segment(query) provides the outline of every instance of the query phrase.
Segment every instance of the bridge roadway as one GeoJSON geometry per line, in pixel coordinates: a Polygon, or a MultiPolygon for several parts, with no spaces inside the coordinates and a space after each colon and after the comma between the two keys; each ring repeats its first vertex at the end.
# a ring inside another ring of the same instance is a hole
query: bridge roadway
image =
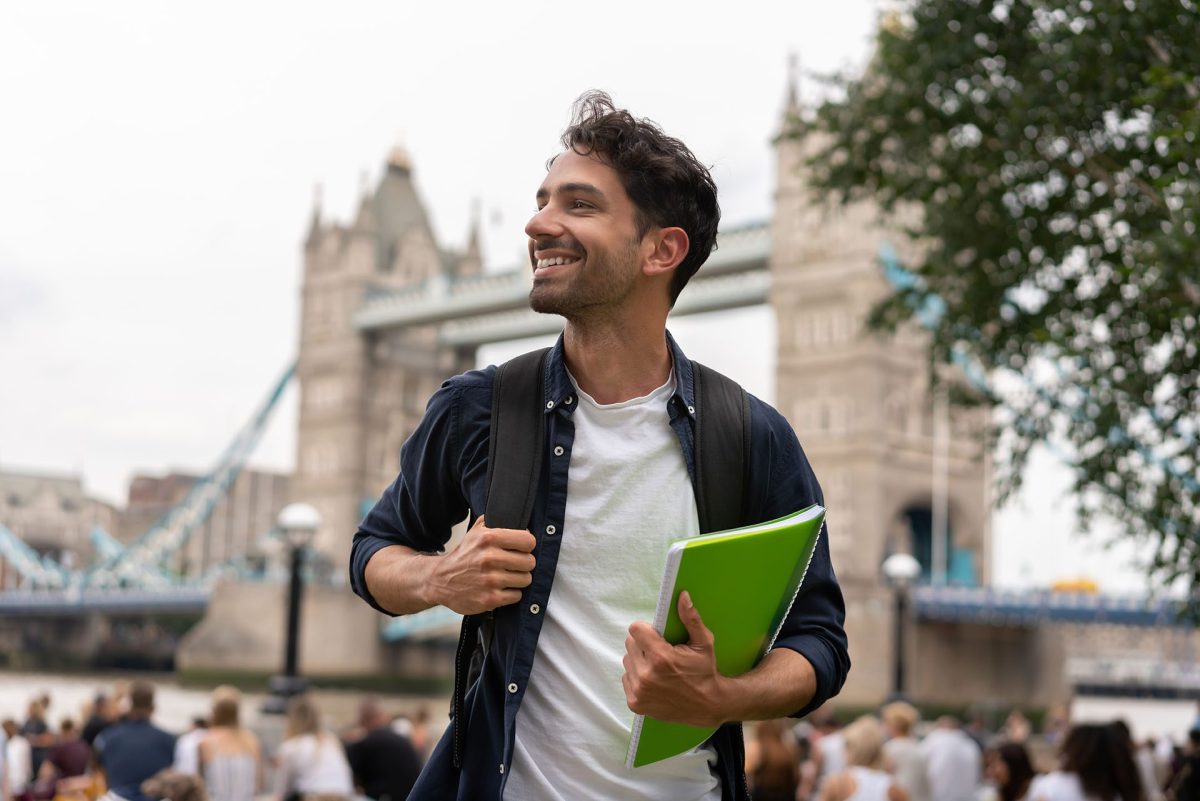
{"type": "Polygon", "coordinates": [[[179,587],[163,589],[105,589],[69,587],[65,589],[24,590],[0,592],[0,617],[66,617],[85,614],[189,614],[202,615],[208,606],[211,587],[179,587]]]}
{"type": "MultiPolygon", "coordinates": [[[[527,307],[532,275],[527,268],[515,268],[507,271],[449,281],[440,274],[414,287],[370,293],[354,319],[355,327],[364,332],[424,325],[438,325],[439,342],[447,347],[476,346],[494,342],[555,333],[563,328],[559,316],[534,313],[527,307]]],[[[671,314],[676,316],[766,304],[770,283],[768,264],[771,247],[770,228],[766,223],[757,223],[721,232],[718,237],[718,247],[689,285],[671,314]]]]}

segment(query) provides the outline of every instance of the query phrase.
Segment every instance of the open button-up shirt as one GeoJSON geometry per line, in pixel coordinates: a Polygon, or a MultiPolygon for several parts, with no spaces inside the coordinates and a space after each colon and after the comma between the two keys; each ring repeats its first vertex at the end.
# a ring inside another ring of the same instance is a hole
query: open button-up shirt
{"type": "MultiPolygon", "coordinates": [[[[409,799],[500,799],[511,762],[516,720],[532,667],[543,616],[539,613],[550,595],[563,530],[576,393],[565,369],[562,338],[546,357],[543,407],[548,451],[530,526],[537,539],[536,568],[520,602],[495,610],[492,645],[478,682],[468,692],[462,721],[466,734],[461,772],[452,765],[450,728],[437,746],[409,799]]],[[[471,524],[483,512],[486,495],[494,366],[450,378],[430,400],[424,417],[401,451],[401,472],[360,524],[352,544],[350,575],[353,590],[375,608],[386,613],[369,593],[364,576],[368,560],[380,549],[396,543],[421,552],[439,552],[449,540],[451,527],[469,515],[471,524]]],[[[772,647],[793,649],[813,664],[817,692],[808,705],[794,714],[803,716],[839,691],[849,670],[842,595],[830,561],[827,534],[819,540],[802,587],[772,647]]],[[[748,453],[750,484],[748,525],[775,519],[823,500],[821,490],[791,427],[775,409],[751,396],[751,445],[748,453]]],[[[692,364],[667,334],[678,380],[667,410],[694,486],[696,405],[692,364]]],[[[739,724],[726,724],[710,740],[718,755],[717,767],[725,800],[744,795],[744,748],[739,724]]]]}

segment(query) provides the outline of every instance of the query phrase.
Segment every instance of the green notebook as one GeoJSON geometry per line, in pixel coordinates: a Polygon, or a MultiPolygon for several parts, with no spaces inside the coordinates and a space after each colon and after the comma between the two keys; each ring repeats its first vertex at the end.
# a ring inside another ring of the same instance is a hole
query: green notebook
{"type": "MultiPolygon", "coordinates": [[[[770,648],[796,596],[813,553],[825,514],[825,508],[815,505],[774,521],[672,542],[669,549],[654,624],[657,631],[671,644],[685,643],[689,637],[676,609],[681,590],[688,590],[705,624],[714,633],[717,667],[723,676],[738,676],[752,669],[770,648]]],[[[631,740],[626,763],[630,768],[647,765],[685,752],[702,744],[716,729],[664,722],[637,714],[631,728],[631,740]]]]}

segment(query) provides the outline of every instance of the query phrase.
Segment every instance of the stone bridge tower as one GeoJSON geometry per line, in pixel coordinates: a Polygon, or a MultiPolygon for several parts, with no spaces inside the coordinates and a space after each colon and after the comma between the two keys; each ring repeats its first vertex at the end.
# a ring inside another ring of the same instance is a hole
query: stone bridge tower
{"type": "MultiPolygon", "coordinates": [[[[987,419],[978,413],[934,412],[924,338],[918,329],[905,329],[889,339],[866,330],[864,321],[873,305],[889,291],[880,266],[881,248],[902,246],[899,236],[881,228],[876,208],[869,204],[832,208],[821,204],[806,187],[804,164],[820,143],[805,134],[793,81],[777,150],[777,191],[772,233],[770,301],[777,321],[777,407],[792,423],[822,484],[829,513],[832,556],[847,601],[847,627],[854,667],[842,697],[848,702],[875,703],[890,692],[893,657],[893,595],[883,582],[879,566],[888,554],[900,551],[911,553],[923,564],[924,580],[968,584],[987,581],[989,508],[987,498],[988,462],[979,438],[987,419]],[[948,532],[948,542],[937,542],[936,531],[948,532]]],[[[909,692],[922,695],[910,679],[909,692]]]]}
{"type": "Polygon", "coordinates": [[[363,192],[355,220],[349,225],[323,222],[316,208],[305,244],[298,365],[300,400],[296,471],[291,497],[313,504],[323,517],[315,548],[327,559],[334,578],[344,577],[351,538],[368,502],[372,504],[396,473],[400,447],[420,419],[425,403],[446,376],[474,366],[474,352],[449,352],[438,347],[433,327],[403,329],[383,335],[366,335],[356,327],[354,317],[371,291],[383,291],[480,272],[478,242],[474,232],[465,254],[440,250],[412,179],[412,162],[400,147],[392,152],[375,190],[363,192]]]}

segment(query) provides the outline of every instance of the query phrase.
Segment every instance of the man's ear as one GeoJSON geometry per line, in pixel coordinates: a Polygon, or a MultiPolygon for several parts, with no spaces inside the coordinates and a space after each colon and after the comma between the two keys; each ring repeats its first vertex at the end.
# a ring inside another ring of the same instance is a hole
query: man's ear
{"type": "Polygon", "coordinates": [[[676,227],[656,229],[647,235],[646,241],[652,248],[643,262],[643,272],[651,277],[671,272],[687,255],[690,245],[688,236],[683,229],[676,227]]]}

